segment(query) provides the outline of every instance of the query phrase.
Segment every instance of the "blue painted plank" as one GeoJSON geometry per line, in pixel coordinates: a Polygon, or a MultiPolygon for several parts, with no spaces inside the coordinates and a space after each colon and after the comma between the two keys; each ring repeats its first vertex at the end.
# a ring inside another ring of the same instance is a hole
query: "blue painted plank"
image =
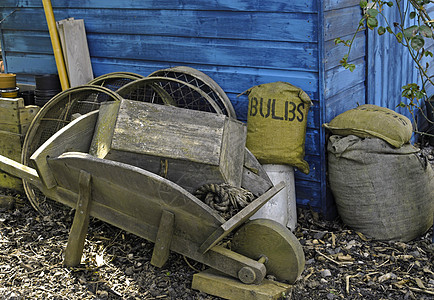
{"type": "MultiPolygon", "coordinates": [[[[246,0],[221,0],[217,1],[201,0],[190,1],[178,0],[156,0],[148,1],[126,0],[119,0],[115,1],[109,0],[76,0],[72,1],[68,0],[56,0],[52,2],[53,7],[97,9],[100,8],[109,8],[116,9],[120,8],[127,9],[166,9],[169,7],[173,9],[200,10],[217,10],[240,11],[265,11],[288,12],[317,12],[317,1],[313,0],[300,0],[289,2],[285,0],[252,1],[246,0]]],[[[42,7],[41,0],[2,0],[2,7],[42,7]]]]}
{"type": "Polygon", "coordinates": [[[308,162],[310,169],[310,170],[309,174],[305,174],[297,170],[296,170],[294,175],[295,175],[296,180],[310,181],[319,183],[321,180],[321,157],[318,155],[305,155],[304,159],[308,162]]]}
{"type": "Polygon", "coordinates": [[[324,41],[334,40],[336,38],[346,36],[354,33],[362,16],[362,11],[359,5],[356,6],[337,10],[326,11],[324,14],[324,41]]]}
{"type": "Polygon", "coordinates": [[[56,63],[53,55],[42,54],[18,53],[6,53],[7,62],[8,66],[8,72],[15,73],[31,75],[40,74],[46,74],[57,73],[56,63]]]}
{"type": "Polygon", "coordinates": [[[197,69],[205,73],[216,81],[223,89],[227,93],[239,94],[254,86],[265,83],[280,81],[288,82],[301,88],[308,93],[312,99],[318,99],[318,77],[317,73],[281,70],[251,68],[249,67],[245,68],[228,66],[212,65],[203,65],[179,63],[163,63],[156,61],[147,61],[125,60],[98,58],[91,58],[95,76],[99,76],[108,73],[118,71],[129,71],[141,74],[146,76],[157,70],[182,65],[186,65],[197,69]]]}
{"type": "MultiPolygon", "coordinates": [[[[151,60],[165,62],[172,62],[234,66],[269,68],[274,68],[286,70],[307,70],[316,71],[318,63],[317,58],[317,50],[315,44],[310,44],[240,40],[170,37],[133,35],[95,34],[87,34],[88,44],[91,57],[97,57],[140,60],[151,60]],[[288,59],[288,53],[291,53],[291,59],[288,59]]],[[[38,53],[52,53],[49,35],[40,32],[18,31],[4,31],[5,47],[6,51],[38,53]]]]}
{"type": "Polygon", "coordinates": [[[359,83],[359,84],[330,97],[326,99],[325,109],[326,113],[324,123],[329,122],[335,117],[340,114],[350,109],[356,108],[358,105],[362,105],[366,103],[366,91],[364,82],[359,83]]]}
{"type": "MultiPolygon", "coordinates": [[[[218,38],[236,38],[240,39],[309,42],[315,42],[317,38],[317,14],[289,13],[234,12],[206,11],[164,10],[124,10],[120,13],[118,9],[100,9],[96,10],[74,9],[54,10],[57,20],[73,17],[77,19],[84,19],[87,33],[103,33],[130,34],[170,36],[218,38]]],[[[3,29],[38,30],[48,30],[43,9],[28,9],[24,8],[7,18],[3,24],[3,29]]],[[[10,9],[2,9],[2,15],[10,9]]]]}
{"type": "MultiPolygon", "coordinates": [[[[325,64],[325,70],[329,70],[333,68],[341,65],[340,61],[348,52],[348,48],[342,44],[335,45],[334,40],[330,40],[325,42],[324,48],[325,64]]],[[[364,57],[366,53],[366,40],[365,31],[358,33],[354,41],[349,58],[349,62],[364,57]]],[[[354,36],[351,35],[340,37],[345,40],[351,39],[354,36]]]]}
{"type": "Polygon", "coordinates": [[[324,209],[321,202],[322,196],[321,187],[320,183],[313,182],[309,181],[297,180],[295,181],[296,193],[296,197],[297,205],[314,208],[317,211],[323,211],[324,209]]]}
{"type": "Polygon", "coordinates": [[[360,1],[358,0],[325,0],[324,3],[324,11],[337,10],[344,8],[350,7],[359,6],[360,1]]]}
{"type": "Polygon", "coordinates": [[[360,59],[353,62],[356,66],[355,70],[352,72],[342,67],[337,67],[332,69],[325,72],[325,84],[324,95],[326,99],[343,91],[349,90],[354,86],[360,83],[365,81],[365,63],[364,59],[360,59]]]}

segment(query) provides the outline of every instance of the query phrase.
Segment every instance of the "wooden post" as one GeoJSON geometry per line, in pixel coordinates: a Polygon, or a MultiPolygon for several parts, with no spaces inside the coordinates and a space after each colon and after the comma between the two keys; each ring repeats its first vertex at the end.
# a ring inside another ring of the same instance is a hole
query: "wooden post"
{"type": "Polygon", "coordinates": [[[175,215],[169,211],[163,210],[158,230],[156,241],[155,243],[151,260],[151,264],[157,267],[162,267],[166,262],[169,256],[170,246],[172,239],[174,229],[174,225],[175,215]]]}
{"type": "Polygon", "coordinates": [[[75,215],[69,236],[64,259],[64,265],[68,267],[72,267],[80,264],[83,249],[89,223],[89,211],[91,196],[91,174],[81,170],[79,177],[79,195],[75,215]]]}

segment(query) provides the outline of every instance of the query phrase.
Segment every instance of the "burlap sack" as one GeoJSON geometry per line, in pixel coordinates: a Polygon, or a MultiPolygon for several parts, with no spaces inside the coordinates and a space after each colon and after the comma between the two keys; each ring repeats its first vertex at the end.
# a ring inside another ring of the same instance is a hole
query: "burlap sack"
{"type": "Polygon", "coordinates": [[[329,138],[328,149],[328,175],[330,186],[336,202],[339,214],[344,222],[353,229],[359,231],[372,238],[379,240],[394,240],[409,241],[425,233],[433,225],[434,203],[434,172],[428,161],[418,155],[419,150],[410,144],[406,144],[400,148],[394,148],[381,139],[375,138],[361,138],[351,135],[345,137],[334,135],[329,138]]]}
{"type": "Polygon", "coordinates": [[[247,91],[249,98],[249,108],[247,122],[247,147],[262,164],[286,164],[294,166],[304,173],[309,174],[309,165],[304,159],[305,149],[304,151],[307,120],[308,111],[312,103],[308,95],[301,89],[285,82],[274,82],[272,83],[264,84],[253,87],[247,91]]]}
{"type": "Polygon", "coordinates": [[[353,109],[347,111],[337,116],[329,123],[323,124],[324,127],[328,129],[334,134],[344,136],[352,134],[361,137],[376,137],[384,140],[396,148],[400,147],[411,139],[412,133],[412,125],[410,119],[387,108],[369,104],[365,104],[353,109]]]}

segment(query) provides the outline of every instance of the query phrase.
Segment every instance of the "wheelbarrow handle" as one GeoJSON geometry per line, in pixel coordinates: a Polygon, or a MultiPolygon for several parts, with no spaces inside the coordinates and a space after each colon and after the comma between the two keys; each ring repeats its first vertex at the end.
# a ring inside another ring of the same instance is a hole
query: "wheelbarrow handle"
{"type": "Polygon", "coordinates": [[[21,178],[30,182],[38,186],[40,186],[42,183],[38,174],[36,170],[27,166],[17,162],[4,156],[0,155],[0,170],[1,170],[14,176],[21,178]]]}

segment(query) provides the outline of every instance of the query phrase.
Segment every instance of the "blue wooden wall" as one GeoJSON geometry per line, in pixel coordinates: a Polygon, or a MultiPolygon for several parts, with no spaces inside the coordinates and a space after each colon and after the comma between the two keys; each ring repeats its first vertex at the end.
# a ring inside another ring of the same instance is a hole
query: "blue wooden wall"
{"type": "MultiPolygon", "coordinates": [[[[313,100],[314,105],[309,114],[306,141],[306,159],[309,163],[311,171],[308,176],[296,171],[297,201],[299,205],[309,206],[331,217],[332,211],[331,199],[327,198],[325,134],[321,124],[329,121],[336,115],[365,101],[365,36],[362,32],[356,39],[357,46],[351,58],[357,65],[356,71],[352,73],[339,67],[339,61],[345,53],[343,47],[335,47],[333,39],[337,37],[348,37],[356,26],[361,11],[356,0],[299,0],[295,1],[279,0],[220,0],[216,1],[200,0],[158,0],[144,1],[122,0],[52,0],[56,20],[68,18],[84,19],[93,69],[96,76],[115,71],[128,71],[146,75],[158,69],[181,65],[187,65],[203,71],[220,84],[231,100],[240,120],[246,121],[248,100],[246,96],[236,97],[236,95],[255,85],[277,81],[285,81],[304,89],[313,100]]],[[[1,25],[1,37],[7,71],[16,73],[20,83],[33,83],[34,74],[57,72],[41,0],[2,0],[0,18],[5,19],[1,25]]]]}
{"type": "MultiPolygon", "coordinates": [[[[358,0],[300,0],[296,1],[278,0],[220,0],[216,1],[200,0],[158,0],[144,1],[122,0],[52,0],[56,20],[68,18],[84,19],[93,69],[95,76],[117,71],[128,71],[146,75],[158,69],[181,65],[186,65],[199,69],[213,78],[229,96],[240,120],[246,121],[248,100],[246,96],[235,97],[240,93],[255,85],[277,81],[287,81],[305,90],[315,103],[309,114],[306,141],[306,159],[309,163],[311,171],[309,176],[296,171],[297,204],[309,206],[329,217],[334,213],[333,201],[327,188],[326,167],[326,133],[321,125],[339,114],[360,104],[373,103],[394,109],[401,99],[399,95],[401,86],[415,77],[408,60],[393,43],[389,43],[387,36],[379,37],[361,31],[356,37],[350,59],[356,66],[355,72],[351,72],[340,67],[339,61],[346,53],[346,47],[334,44],[334,38],[350,39],[362,14],[358,0]]],[[[18,82],[33,84],[35,74],[56,73],[56,68],[41,0],[2,0],[0,10],[2,50],[8,72],[17,73],[18,82]]]]}
{"type": "MultiPolygon", "coordinates": [[[[406,103],[406,99],[401,97],[402,87],[409,83],[416,83],[420,84],[421,82],[414,64],[407,49],[397,42],[395,37],[389,34],[381,36],[369,30],[368,35],[368,62],[367,82],[368,86],[367,101],[369,103],[393,109],[400,113],[412,118],[408,110],[397,106],[401,101],[406,103]]],[[[384,13],[391,25],[395,22],[401,23],[398,7],[394,6],[393,8],[384,9],[384,13]]],[[[410,7],[408,0],[404,0],[401,4],[401,9],[407,11],[406,22],[406,27],[415,25],[414,20],[409,19],[410,7]]],[[[385,27],[387,26],[383,18],[377,18],[381,22],[378,24],[385,27]]],[[[429,45],[430,50],[433,51],[433,47],[429,45]]],[[[433,65],[430,72],[434,71],[433,65]]]]}

